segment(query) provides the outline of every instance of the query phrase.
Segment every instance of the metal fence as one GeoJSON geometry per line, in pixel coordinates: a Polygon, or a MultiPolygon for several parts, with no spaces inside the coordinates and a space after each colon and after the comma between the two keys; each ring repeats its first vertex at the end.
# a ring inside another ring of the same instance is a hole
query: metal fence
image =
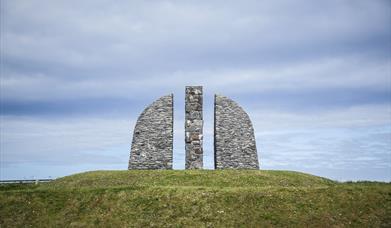
{"type": "Polygon", "coordinates": [[[40,183],[53,181],[55,179],[26,179],[22,180],[0,180],[0,184],[6,184],[19,183],[23,184],[24,183],[40,183]]]}

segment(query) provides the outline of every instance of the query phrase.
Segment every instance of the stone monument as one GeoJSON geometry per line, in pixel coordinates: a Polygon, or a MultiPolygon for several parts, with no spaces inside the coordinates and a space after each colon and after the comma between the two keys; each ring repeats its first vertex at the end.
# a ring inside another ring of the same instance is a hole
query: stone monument
{"type": "Polygon", "coordinates": [[[214,112],[214,151],[215,169],[259,169],[259,165],[253,126],[250,119],[246,112],[234,101],[224,96],[215,95],[214,112]]]}
{"type": "Polygon", "coordinates": [[[131,150],[128,169],[172,169],[173,151],[173,95],[171,94],[160,98],[147,107],[141,114],[138,119],[134,130],[131,150]]]}
{"type": "MultiPolygon", "coordinates": [[[[247,113],[234,101],[224,96],[215,95],[214,110],[214,155],[215,169],[259,169],[259,165],[254,130],[250,119],[247,113]]],[[[173,94],[159,98],[142,112],[137,121],[134,131],[130,156],[128,169],[172,169],[173,153],[173,94]]],[[[185,144],[186,156],[185,169],[203,169],[203,93],[202,86],[186,86],[185,91],[185,144]]]]}
{"type": "Polygon", "coordinates": [[[203,103],[202,90],[202,86],[187,86],[185,90],[185,142],[186,158],[185,169],[203,169],[203,114],[202,110],[203,103]]]}

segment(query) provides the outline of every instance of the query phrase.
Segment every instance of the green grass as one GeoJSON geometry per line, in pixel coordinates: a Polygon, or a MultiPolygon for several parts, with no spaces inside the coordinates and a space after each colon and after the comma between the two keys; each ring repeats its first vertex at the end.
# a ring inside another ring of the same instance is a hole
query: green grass
{"type": "Polygon", "coordinates": [[[323,178],[302,173],[286,171],[205,170],[187,171],[97,171],[78,174],[62,178],[50,183],[23,185],[0,185],[0,227],[150,227],[268,227],[272,226],[283,227],[391,227],[391,184],[377,182],[339,183],[323,178]]]}

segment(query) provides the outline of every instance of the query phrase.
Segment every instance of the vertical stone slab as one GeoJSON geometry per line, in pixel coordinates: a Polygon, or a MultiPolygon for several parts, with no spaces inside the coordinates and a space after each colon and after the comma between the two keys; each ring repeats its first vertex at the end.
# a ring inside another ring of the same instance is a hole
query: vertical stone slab
{"type": "Polygon", "coordinates": [[[164,96],[155,101],[142,112],[138,119],[134,130],[131,151],[128,169],[172,169],[173,151],[173,94],[164,96]]]}
{"type": "Polygon", "coordinates": [[[215,169],[259,169],[259,165],[253,127],[250,119],[247,113],[234,101],[226,97],[218,95],[215,95],[214,114],[214,149],[215,169]]]}
{"type": "Polygon", "coordinates": [[[186,86],[185,107],[185,137],[186,159],[186,163],[185,165],[186,169],[202,169],[203,165],[203,116],[202,109],[203,103],[202,90],[202,86],[186,86]]]}

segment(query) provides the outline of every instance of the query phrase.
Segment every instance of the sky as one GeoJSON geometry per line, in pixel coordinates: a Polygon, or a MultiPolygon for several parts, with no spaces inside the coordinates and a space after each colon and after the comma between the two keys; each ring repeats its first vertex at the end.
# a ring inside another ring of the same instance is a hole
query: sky
{"type": "Polygon", "coordinates": [[[254,126],[261,170],[294,170],[341,181],[354,180],[391,181],[391,0],[340,0],[318,1],[307,0],[239,1],[113,1],[91,0],[82,1],[16,0],[1,0],[0,55],[0,179],[56,178],[80,172],[95,170],[127,170],[133,129],[138,116],[146,106],[163,95],[174,93],[174,169],[184,169],[184,94],[186,85],[202,85],[204,92],[204,169],[213,169],[213,94],[219,94],[227,96],[239,103],[249,115],[254,126]]]}

